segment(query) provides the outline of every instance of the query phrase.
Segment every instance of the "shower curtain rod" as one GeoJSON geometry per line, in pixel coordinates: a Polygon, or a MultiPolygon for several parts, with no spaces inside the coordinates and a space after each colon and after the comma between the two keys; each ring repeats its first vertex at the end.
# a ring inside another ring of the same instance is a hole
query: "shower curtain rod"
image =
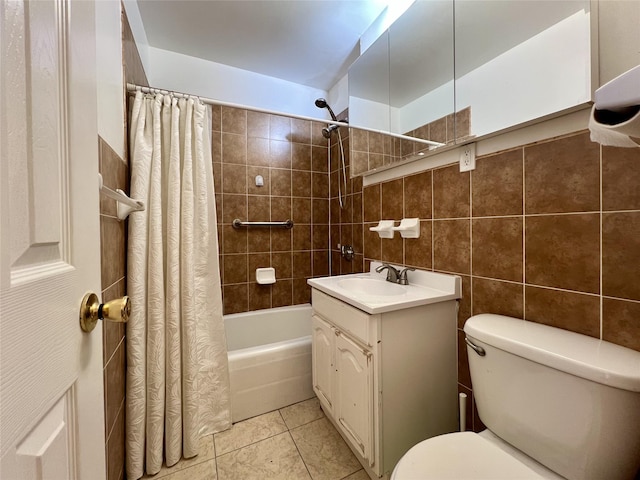
{"type": "Polygon", "coordinates": [[[408,136],[365,127],[356,127],[344,122],[322,119],[283,112],[228,102],[221,101],[180,92],[166,90],[143,86],[127,83],[127,91],[130,92],[142,91],[144,93],[158,93],[168,95],[172,95],[179,98],[186,98],[194,96],[198,97],[204,104],[217,105],[254,111],[256,112],[290,117],[296,119],[313,121],[346,127],[356,128],[360,130],[387,135],[401,139],[429,145],[434,147],[446,145],[443,143],[436,142],[408,136]]]}

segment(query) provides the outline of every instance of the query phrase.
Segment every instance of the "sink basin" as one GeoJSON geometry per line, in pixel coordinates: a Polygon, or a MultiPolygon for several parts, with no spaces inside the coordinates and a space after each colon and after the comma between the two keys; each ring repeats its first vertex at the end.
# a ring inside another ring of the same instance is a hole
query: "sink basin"
{"type": "Polygon", "coordinates": [[[411,271],[409,277],[410,285],[401,285],[385,281],[385,272],[378,273],[374,270],[382,264],[374,261],[370,265],[371,272],[308,279],[307,282],[313,289],[340,300],[369,314],[378,314],[433,303],[457,299],[461,297],[461,278],[457,276],[421,270],[411,271]]]}
{"type": "Polygon", "coordinates": [[[399,285],[388,282],[380,279],[358,277],[356,278],[348,278],[337,281],[337,286],[350,292],[358,295],[375,296],[382,296],[387,297],[392,296],[405,295],[407,289],[399,285]]]}

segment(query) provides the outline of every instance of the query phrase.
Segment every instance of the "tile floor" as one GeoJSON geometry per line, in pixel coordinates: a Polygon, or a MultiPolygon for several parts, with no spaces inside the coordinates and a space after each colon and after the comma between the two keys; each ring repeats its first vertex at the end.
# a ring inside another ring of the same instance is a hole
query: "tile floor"
{"type": "Polygon", "coordinates": [[[169,480],[366,480],[370,479],[339,434],[321,410],[316,397],[315,398],[234,424],[230,430],[202,438],[199,456],[183,461],[170,468],[165,467],[156,475],[143,478],[169,480]]]}

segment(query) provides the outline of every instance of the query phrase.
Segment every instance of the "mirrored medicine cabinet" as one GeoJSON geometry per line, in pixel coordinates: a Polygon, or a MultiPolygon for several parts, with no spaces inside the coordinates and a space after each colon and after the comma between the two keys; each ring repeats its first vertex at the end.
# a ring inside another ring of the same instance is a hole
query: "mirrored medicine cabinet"
{"type": "Polygon", "coordinates": [[[441,148],[358,129],[361,127],[438,142],[445,146],[461,144],[562,111],[590,102],[595,82],[591,6],[591,0],[416,0],[349,68],[349,101],[351,172],[353,176],[361,175],[384,166],[433,152],[441,148]]]}

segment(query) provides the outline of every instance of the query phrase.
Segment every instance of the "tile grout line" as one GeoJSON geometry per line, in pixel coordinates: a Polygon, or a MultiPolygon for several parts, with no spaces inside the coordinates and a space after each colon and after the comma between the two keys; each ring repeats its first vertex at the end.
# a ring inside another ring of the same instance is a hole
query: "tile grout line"
{"type": "MultiPolygon", "coordinates": [[[[104,365],[102,370],[106,370],[106,369],[113,358],[117,352],[123,342],[125,342],[126,336],[126,332],[121,338],[120,340],[114,349],[111,355],[107,360],[104,365]]],[[[125,362],[126,360],[126,350],[125,352],[125,362]]]]}
{"type": "Polygon", "coordinates": [[[290,430],[287,430],[288,435],[292,442],[308,474],[310,479],[313,479],[313,476],[312,476],[308,466],[304,459],[300,450],[292,435],[290,430]]]}
{"type": "Polygon", "coordinates": [[[126,274],[121,277],[120,277],[111,284],[101,290],[101,294],[104,295],[105,292],[110,289],[117,285],[119,283],[127,278],[127,276],[126,274]]]}
{"type": "Polygon", "coordinates": [[[238,451],[250,446],[255,445],[261,442],[282,434],[288,432],[288,428],[287,430],[272,434],[269,434],[269,436],[260,439],[255,441],[252,441],[249,443],[240,447],[230,450],[219,455],[218,455],[216,451],[216,459],[238,451]]]}
{"type": "Polygon", "coordinates": [[[593,297],[600,297],[602,296],[598,293],[587,292],[576,290],[565,289],[557,287],[542,285],[533,284],[529,284],[525,282],[524,285],[525,286],[544,289],[548,290],[552,290],[561,292],[581,295],[585,295],[593,297]]]}
{"type": "MultiPolygon", "coordinates": [[[[590,215],[605,213],[605,214],[626,213],[639,213],[640,209],[629,209],[627,210],[617,210],[605,211],[595,210],[585,211],[563,212],[534,213],[526,214],[498,215],[490,215],[471,217],[468,216],[464,217],[433,218],[434,221],[448,221],[466,219],[476,220],[489,219],[517,218],[522,217],[538,217],[561,216],[590,215]]],[[[375,222],[364,222],[367,223],[377,223],[375,222]]]]}
{"type": "MultiPolygon", "coordinates": [[[[270,434],[266,437],[256,441],[253,441],[247,444],[224,453],[218,455],[216,449],[216,454],[215,458],[217,458],[242,449],[251,445],[254,445],[262,441],[272,438],[286,432],[281,430],[281,432],[270,434]]],[[[263,415],[277,411],[280,415],[280,417],[283,421],[284,426],[286,427],[286,431],[289,431],[289,428],[281,414],[279,409],[273,411],[253,417],[241,421],[236,423],[237,424],[244,422],[252,418],[256,418],[263,415]]],[[[214,437],[214,445],[215,443],[215,435],[214,437]]],[[[221,431],[216,433],[222,433],[221,431]]]]}
{"type": "Polygon", "coordinates": [[[623,301],[638,304],[640,304],[640,300],[626,298],[609,296],[605,295],[600,295],[604,298],[602,299],[608,299],[612,300],[623,301]]]}
{"type": "Polygon", "coordinates": [[[522,315],[523,319],[526,319],[526,209],[526,173],[525,148],[522,148],[522,156],[521,160],[522,174],[522,204],[521,202],[522,210],[522,284],[522,315]]]}
{"type": "Polygon", "coordinates": [[[435,271],[435,247],[434,243],[435,237],[435,225],[433,222],[435,218],[434,187],[434,173],[432,169],[430,173],[431,193],[431,214],[430,219],[432,223],[431,224],[431,271],[435,271]]]}
{"type": "MultiPolygon", "coordinates": [[[[287,432],[304,466],[310,478],[313,479],[313,477],[301,452],[291,433],[291,430],[288,425],[282,414],[281,409],[278,409],[279,414],[287,428],[287,432]]],[[[306,424],[298,425],[295,429],[303,425],[306,425],[312,422],[308,422],[306,424]]]]}
{"type": "Polygon", "coordinates": [[[123,397],[121,404],[115,416],[114,422],[112,423],[114,424],[110,426],[110,429],[106,438],[105,443],[108,449],[108,444],[112,434],[115,427],[116,421],[121,412],[125,409],[125,405],[126,397],[123,397]]]}
{"type": "MultiPolygon", "coordinates": [[[[406,210],[405,205],[406,201],[405,196],[405,186],[406,176],[401,178],[401,184],[402,206],[402,218],[406,218],[406,210]]],[[[402,237],[402,264],[406,266],[406,239],[402,237]]],[[[418,228],[420,228],[420,220],[418,217],[418,228]]]]}
{"type": "Polygon", "coordinates": [[[474,311],[473,306],[473,277],[474,273],[473,262],[473,169],[469,174],[469,214],[470,218],[469,223],[469,257],[470,265],[469,263],[470,290],[469,294],[470,310],[472,316],[474,311]]]}
{"type": "MultiPolygon", "coordinates": [[[[250,446],[275,437],[284,433],[288,433],[297,450],[304,465],[306,470],[309,471],[307,465],[299,450],[297,445],[291,434],[291,430],[285,420],[280,409],[275,410],[278,412],[283,423],[287,430],[277,433],[273,434],[259,440],[252,442],[220,455],[215,454],[216,464],[216,473],[218,473],[217,466],[218,465],[217,458],[224,456],[231,453],[236,452],[250,446]]],[[[294,429],[301,427],[322,419],[324,416],[296,426],[294,429]]],[[[310,473],[309,473],[310,477],[313,478],[310,473]]],[[[215,441],[214,443],[214,449],[215,447],[215,441]]]]}
{"type": "Polygon", "coordinates": [[[599,236],[599,291],[600,297],[599,301],[600,339],[603,339],[604,329],[604,302],[603,293],[604,295],[603,286],[603,217],[603,157],[603,148],[601,144],[599,146],[599,199],[600,201],[599,236]]]}

